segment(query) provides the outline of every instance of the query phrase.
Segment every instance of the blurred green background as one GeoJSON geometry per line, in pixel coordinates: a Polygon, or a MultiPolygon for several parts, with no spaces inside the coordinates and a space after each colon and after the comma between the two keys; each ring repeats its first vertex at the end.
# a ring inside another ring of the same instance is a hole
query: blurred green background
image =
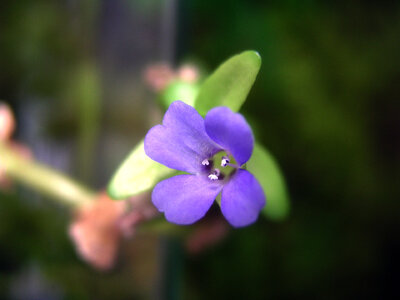
{"type": "Polygon", "coordinates": [[[69,212],[28,188],[22,187],[13,192],[0,192],[0,299],[7,299],[371,299],[394,299],[399,297],[399,239],[400,101],[400,4],[396,1],[176,1],[172,0],[32,1],[22,0],[0,2],[0,97],[15,109],[18,125],[16,139],[30,146],[38,159],[99,189],[106,185],[116,167],[161,115],[154,93],[144,84],[143,70],[150,64],[164,60],[175,65],[186,60],[196,61],[203,69],[211,71],[232,55],[251,48],[258,51],[264,60],[257,80],[242,110],[253,127],[257,139],[275,155],[286,177],[292,204],[291,213],[287,220],[275,224],[261,217],[255,225],[230,232],[229,236],[215,247],[196,255],[189,255],[181,246],[156,237],[138,237],[124,242],[117,265],[111,272],[99,273],[79,260],[67,235],[69,212]]]}

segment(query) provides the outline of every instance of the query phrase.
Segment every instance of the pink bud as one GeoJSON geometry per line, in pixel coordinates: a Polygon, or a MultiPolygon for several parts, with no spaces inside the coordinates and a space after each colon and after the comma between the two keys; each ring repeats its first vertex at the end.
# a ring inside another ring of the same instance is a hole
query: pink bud
{"type": "Polygon", "coordinates": [[[86,261],[98,269],[105,270],[110,268],[114,263],[118,248],[121,236],[117,221],[123,214],[125,210],[125,202],[121,201],[113,201],[105,193],[101,193],[96,202],[87,206],[80,207],[72,223],[69,228],[69,234],[75,243],[79,255],[86,261]]]}
{"type": "Polygon", "coordinates": [[[174,71],[172,69],[168,64],[164,63],[161,63],[157,64],[151,65],[146,68],[144,72],[144,77],[145,81],[149,87],[153,89],[155,92],[159,92],[166,88],[168,85],[175,77],[174,71]]]}
{"type": "Polygon", "coordinates": [[[193,83],[197,81],[199,76],[199,72],[197,68],[193,65],[192,65],[186,64],[188,65],[184,65],[178,69],[178,77],[182,80],[186,82],[193,83]]]}
{"type": "Polygon", "coordinates": [[[13,114],[10,108],[7,104],[0,103],[0,141],[4,141],[9,139],[13,133],[15,128],[15,122],[13,114]]]}

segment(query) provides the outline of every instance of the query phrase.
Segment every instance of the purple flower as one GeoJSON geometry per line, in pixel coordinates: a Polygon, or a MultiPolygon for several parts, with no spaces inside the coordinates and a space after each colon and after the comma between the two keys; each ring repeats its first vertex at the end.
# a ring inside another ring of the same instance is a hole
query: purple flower
{"type": "Polygon", "coordinates": [[[170,168],[190,173],[175,176],[160,182],[155,187],[152,194],[152,201],[159,211],[164,212],[167,220],[177,224],[191,224],[203,217],[221,191],[221,211],[230,224],[236,227],[246,226],[256,221],[259,213],[265,204],[265,196],[261,186],[253,175],[242,167],[249,159],[252,153],[254,141],[251,129],[242,115],[232,112],[228,107],[217,107],[209,111],[204,120],[194,108],[180,101],[176,101],[171,104],[164,117],[162,125],[155,126],[147,133],[144,143],[145,152],[152,159],[170,168]]]}

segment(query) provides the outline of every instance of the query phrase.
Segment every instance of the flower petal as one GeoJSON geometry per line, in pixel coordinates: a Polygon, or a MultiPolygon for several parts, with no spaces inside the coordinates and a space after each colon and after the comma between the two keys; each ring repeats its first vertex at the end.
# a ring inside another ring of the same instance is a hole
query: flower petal
{"type": "Polygon", "coordinates": [[[204,216],[212,204],[218,194],[222,190],[222,185],[217,182],[210,181],[207,177],[199,175],[178,175],[157,183],[153,191],[152,196],[153,204],[157,207],[160,212],[164,212],[167,220],[173,223],[184,225],[191,224],[195,222],[204,216]]]}
{"type": "Polygon", "coordinates": [[[241,114],[232,112],[228,107],[216,107],[208,112],[205,118],[205,125],[206,131],[210,138],[223,148],[232,154],[238,164],[241,165],[248,161],[252,153],[254,142],[252,131],[249,125],[241,114]]]}
{"type": "Polygon", "coordinates": [[[144,146],[146,154],[152,159],[170,168],[193,173],[200,173],[203,169],[201,162],[205,159],[211,157],[217,152],[221,150],[208,136],[205,131],[204,120],[193,107],[180,101],[176,101],[171,104],[164,117],[163,121],[163,125],[157,125],[150,130],[145,137],[144,146]]]}
{"type": "Polygon", "coordinates": [[[245,170],[240,169],[233,176],[223,189],[221,199],[221,211],[230,224],[236,227],[246,226],[256,221],[259,213],[266,203],[265,195],[261,186],[253,175],[249,172],[245,170]]]}

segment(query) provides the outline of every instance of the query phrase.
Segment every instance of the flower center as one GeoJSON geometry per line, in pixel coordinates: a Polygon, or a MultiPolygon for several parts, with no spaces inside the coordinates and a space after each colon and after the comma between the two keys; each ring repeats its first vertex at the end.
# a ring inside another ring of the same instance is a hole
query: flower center
{"type": "Polygon", "coordinates": [[[213,157],[202,160],[202,165],[206,168],[208,175],[209,180],[213,181],[218,180],[222,180],[228,177],[240,167],[236,163],[233,157],[225,152],[226,151],[221,151],[214,155],[213,157]],[[220,166],[223,169],[219,169],[220,166]]]}

